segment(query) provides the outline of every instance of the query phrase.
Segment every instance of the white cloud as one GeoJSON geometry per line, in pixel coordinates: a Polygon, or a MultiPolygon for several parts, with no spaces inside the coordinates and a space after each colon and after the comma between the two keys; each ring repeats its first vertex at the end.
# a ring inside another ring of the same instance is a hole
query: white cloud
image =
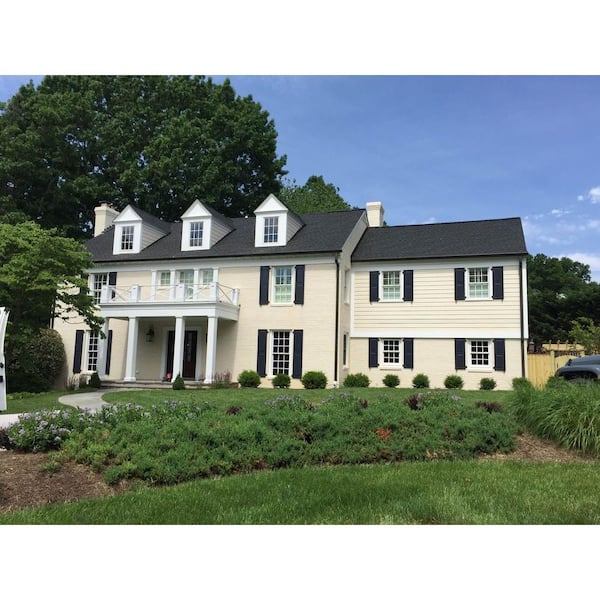
{"type": "Polygon", "coordinates": [[[565,210],[559,209],[552,209],[550,214],[553,216],[557,217],[561,217],[566,215],[571,214],[572,211],[565,210]]]}
{"type": "Polygon", "coordinates": [[[584,195],[578,195],[577,200],[580,201],[589,200],[593,204],[600,204],[600,185],[592,188],[584,195]]]}

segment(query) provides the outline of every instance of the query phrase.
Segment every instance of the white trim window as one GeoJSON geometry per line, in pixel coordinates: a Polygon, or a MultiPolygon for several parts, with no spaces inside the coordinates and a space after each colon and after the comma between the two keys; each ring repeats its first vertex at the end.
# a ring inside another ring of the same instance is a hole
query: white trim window
{"type": "Polygon", "coordinates": [[[214,269],[203,269],[199,271],[199,281],[200,285],[204,286],[208,286],[214,282],[214,269]]]}
{"type": "Polygon", "coordinates": [[[203,221],[193,221],[188,225],[190,225],[189,234],[189,248],[195,248],[202,247],[203,243],[204,223],[203,221]]]}
{"type": "Polygon", "coordinates": [[[180,285],[184,285],[184,298],[187,300],[192,299],[194,295],[194,270],[182,270],[178,272],[178,282],[180,285]]]}
{"type": "Polygon", "coordinates": [[[87,352],[87,357],[86,361],[87,371],[92,372],[97,372],[99,349],[99,333],[97,332],[89,331],[88,339],[87,352]]]}
{"type": "Polygon", "coordinates": [[[101,300],[102,287],[108,285],[108,273],[96,273],[92,275],[91,289],[93,296],[95,305],[99,304],[101,300]]]}
{"type": "Polygon", "coordinates": [[[281,331],[272,331],[271,340],[271,374],[276,375],[282,373],[290,375],[291,371],[292,345],[292,340],[291,331],[287,330],[281,331]]]}
{"type": "Polygon", "coordinates": [[[274,244],[278,243],[279,220],[279,216],[269,216],[264,218],[263,239],[263,243],[268,244],[274,244]]]}
{"type": "Polygon", "coordinates": [[[490,275],[488,267],[472,267],[467,270],[467,299],[490,299],[490,275]]]}
{"type": "Polygon", "coordinates": [[[121,251],[133,251],[134,249],[135,225],[123,225],[121,228],[121,238],[120,247],[121,251]]]}
{"type": "Polygon", "coordinates": [[[294,269],[290,266],[281,266],[277,267],[273,267],[273,285],[272,296],[274,304],[291,304],[293,300],[294,278],[294,269]]]}
{"type": "Polygon", "coordinates": [[[402,300],[401,285],[401,271],[397,270],[393,271],[382,271],[381,284],[381,297],[382,301],[391,301],[396,302],[402,300]]]}
{"type": "Polygon", "coordinates": [[[169,271],[161,271],[159,274],[159,285],[162,286],[170,286],[171,284],[171,272],[169,271]]]}
{"type": "Polygon", "coordinates": [[[487,369],[492,367],[491,356],[491,344],[490,340],[469,340],[468,343],[467,364],[468,368],[481,369],[487,369]]]}
{"type": "Polygon", "coordinates": [[[382,366],[388,366],[401,367],[401,339],[381,339],[381,362],[382,366]]]}

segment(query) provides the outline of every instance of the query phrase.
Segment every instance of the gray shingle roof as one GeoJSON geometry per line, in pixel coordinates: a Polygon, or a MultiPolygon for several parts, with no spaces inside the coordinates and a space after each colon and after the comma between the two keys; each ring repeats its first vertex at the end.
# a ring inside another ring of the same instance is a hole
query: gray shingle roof
{"type": "Polygon", "coordinates": [[[91,252],[96,263],[141,261],[150,260],[188,259],[295,254],[301,253],[336,252],[341,250],[348,237],[358,222],[365,213],[364,209],[326,213],[302,214],[303,225],[286,246],[255,248],[255,218],[232,218],[227,221],[235,228],[209,250],[181,251],[181,223],[172,223],[160,222],[167,234],[137,254],[113,254],[113,237],[114,227],[109,228],[102,234],[88,241],[86,247],[91,252]]]}
{"type": "Polygon", "coordinates": [[[520,218],[503,219],[417,225],[371,228],[367,230],[353,253],[352,260],[357,262],[364,261],[433,258],[450,258],[501,255],[523,255],[527,252],[520,218]]]}

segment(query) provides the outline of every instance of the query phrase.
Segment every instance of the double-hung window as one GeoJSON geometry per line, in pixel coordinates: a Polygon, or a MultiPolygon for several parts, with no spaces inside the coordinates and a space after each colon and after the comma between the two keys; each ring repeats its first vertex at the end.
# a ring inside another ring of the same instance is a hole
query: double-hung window
{"type": "Polygon", "coordinates": [[[171,284],[171,272],[169,271],[161,271],[159,277],[159,285],[162,286],[170,286],[171,284]]]}
{"type": "Polygon", "coordinates": [[[486,299],[490,297],[489,288],[489,272],[487,267],[476,267],[468,269],[468,298],[473,299],[486,299]]]}
{"type": "Polygon", "coordinates": [[[108,273],[97,273],[92,275],[92,286],[91,286],[94,299],[94,304],[99,305],[101,298],[102,287],[108,285],[108,273]]]}
{"type": "Polygon", "coordinates": [[[270,217],[265,217],[264,220],[263,241],[265,244],[278,242],[278,234],[279,216],[272,216],[270,217]]]}
{"type": "Polygon", "coordinates": [[[134,226],[130,225],[126,226],[123,226],[121,230],[121,251],[134,250],[134,226]]]}
{"type": "Polygon", "coordinates": [[[490,342],[487,340],[470,340],[469,345],[469,363],[470,367],[488,367],[491,365],[490,358],[490,342]]]}
{"type": "Polygon", "coordinates": [[[90,331],[88,341],[87,364],[87,370],[91,372],[96,372],[98,363],[99,340],[99,336],[98,332],[90,331]]]}
{"type": "Polygon", "coordinates": [[[401,290],[401,275],[400,271],[382,271],[382,301],[402,301],[401,290]]]}
{"type": "Polygon", "coordinates": [[[293,287],[293,270],[291,266],[273,267],[273,303],[284,304],[292,303],[293,299],[292,293],[293,287]]]}
{"type": "Polygon", "coordinates": [[[203,243],[203,229],[204,224],[202,221],[190,222],[189,245],[191,247],[202,247],[203,243]]]}
{"type": "Polygon", "coordinates": [[[382,365],[400,366],[400,339],[382,339],[382,365]]]}
{"type": "Polygon", "coordinates": [[[281,373],[290,374],[291,340],[291,331],[273,331],[272,334],[271,363],[272,369],[272,374],[276,375],[281,373]]]}

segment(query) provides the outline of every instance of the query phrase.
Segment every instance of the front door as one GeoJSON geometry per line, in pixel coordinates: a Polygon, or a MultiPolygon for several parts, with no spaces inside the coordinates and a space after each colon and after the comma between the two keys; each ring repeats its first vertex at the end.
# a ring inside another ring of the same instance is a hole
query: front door
{"type": "MultiPolygon", "coordinates": [[[[193,330],[186,330],[184,334],[184,341],[182,378],[194,379],[196,374],[197,340],[197,331],[193,330]]],[[[171,329],[168,333],[166,371],[174,376],[173,370],[174,348],[175,332],[171,329]]]]}

